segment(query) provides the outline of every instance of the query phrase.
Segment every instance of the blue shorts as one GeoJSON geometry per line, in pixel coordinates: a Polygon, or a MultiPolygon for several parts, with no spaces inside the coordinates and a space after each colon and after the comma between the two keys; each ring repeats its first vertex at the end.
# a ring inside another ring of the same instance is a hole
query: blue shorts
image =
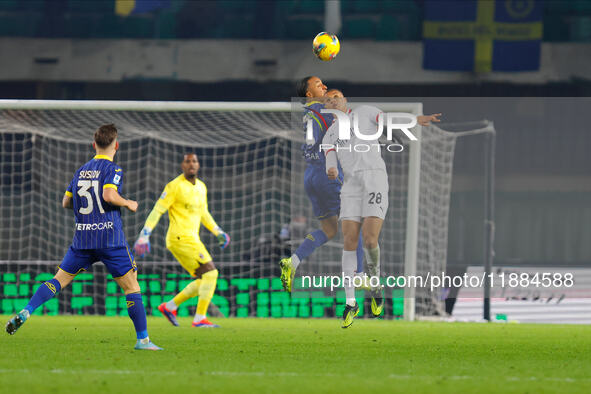
{"type": "Polygon", "coordinates": [[[110,274],[115,278],[122,277],[130,271],[137,271],[137,267],[132,253],[127,246],[99,249],[75,249],[71,245],[58,268],[71,275],[75,275],[82,271],[88,270],[94,262],[102,261],[107,268],[110,274]]]}
{"type": "Polygon", "coordinates": [[[342,184],[342,174],[335,180],[329,180],[324,169],[312,166],[308,166],[305,170],[304,181],[305,190],[312,204],[314,215],[320,220],[333,216],[338,216],[340,211],[340,192],[342,184]]]}

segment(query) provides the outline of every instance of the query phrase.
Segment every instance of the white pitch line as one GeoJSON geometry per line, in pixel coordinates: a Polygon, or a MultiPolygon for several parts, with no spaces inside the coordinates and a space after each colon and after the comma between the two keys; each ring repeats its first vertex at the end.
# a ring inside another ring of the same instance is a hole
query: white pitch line
{"type": "MultiPolygon", "coordinates": [[[[391,374],[387,377],[394,379],[427,379],[431,378],[457,380],[468,380],[481,379],[486,376],[455,375],[445,376],[444,375],[437,377],[438,376],[422,375],[405,375],[391,374]]],[[[573,378],[565,377],[567,378],[555,377],[505,377],[504,380],[512,382],[521,381],[550,381],[571,383],[576,382],[591,382],[591,378],[573,378]]]]}
{"type": "MultiPolygon", "coordinates": [[[[80,373],[91,374],[105,374],[122,375],[144,373],[153,373],[149,371],[135,370],[102,370],[96,369],[74,370],[53,369],[47,370],[15,369],[0,369],[0,374],[4,373],[8,374],[13,373],[40,373],[45,372],[53,374],[76,374],[80,373]]],[[[202,374],[216,376],[259,376],[263,377],[276,376],[292,376],[296,377],[303,376],[321,376],[325,377],[332,376],[338,376],[331,374],[302,374],[294,372],[282,372],[230,371],[203,371],[202,374]]],[[[158,371],[158,374],[171,375],[185,375],[181,372],[171,371],[158,371]]]]}
{"type": "MultiPolygon", "coordinates": [[[[151,371],[131,370],[105,370],[95,369],[85,370],[66,370],[60,369],[42,370],[20,369],[0,369],[0,374],[4,373],[8,374],[15,373],[38,373],[46,372],[54,374],[96,374],[123,375],[143,373],[152,373],[151,371]]],[[[333,377],[341,375],[327,373],[323,374],[309,374],[293,372],[277,372],[221,371],[203,371],[203,375],[220,376],[244,376],[267,377],[279,377],[283,376],[296,377],[308,377],[312,376],[321,377],[333,377]]],[[[458,375],[443,376],[420,375],[411,375],[391,374],[386,376],[388,379],[402,379],[406,380],[417,379],[438,379],[461,380],[480,380],[484,376],[458,375]]],[[[569,383],[584,382],[591,382],[591,378],[547,377],[505,377],[503,380],[511,382],[528,381],[539,381],[569,383]]],[[[185,375],[181,372],[171,371],[159,371],[158,374],[171,375],[185,375]]]]}

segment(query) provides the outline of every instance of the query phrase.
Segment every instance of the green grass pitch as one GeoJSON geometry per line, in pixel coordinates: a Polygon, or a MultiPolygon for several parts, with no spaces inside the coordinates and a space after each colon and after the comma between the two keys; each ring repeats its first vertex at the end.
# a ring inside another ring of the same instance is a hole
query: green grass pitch
{"type": "MultiPolygon", "coordinates": [[[[242,392],[258,393],[273,392],[373,392],[500,393],[591,392],[591,327],[576,325],[547,325],[408,322],[357,319],[350,329],[340,329],[340,320],[298,319],[218,319],[221,329],[193,329],[188,318],[180,319],[181,327],[173,327],[162,318],[148,318],[150,335],[155,343],[165,348],[163,352],[133,351],[135,339],[131,321],[125,317],[68,316],[46,317],[34,316],[14,335],[0,334],[0,391],[14,393],[163,393],[174,392],[209,393],[242,392]]],[[[6,322],[10,316],[0,316],[6,322]]]]}

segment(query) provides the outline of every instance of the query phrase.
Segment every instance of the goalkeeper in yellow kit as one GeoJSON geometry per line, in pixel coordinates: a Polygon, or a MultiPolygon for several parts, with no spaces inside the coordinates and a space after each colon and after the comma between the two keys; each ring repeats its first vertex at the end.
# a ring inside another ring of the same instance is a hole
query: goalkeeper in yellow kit
{"type": "Polygon", "coordinates": [[[169,226],[166,238],[166,246],[178,261],[189,273],[195,280],[189,284],[171,300],[160,305],[158,309],[173,325],[178,326],[176,314],[179,305],[191,298],[199,296],[193,327],[219,327],[206,319],[206,312],[214,293],[217,281],[218,273],[210,255],[199,238],[199,231],[201,223],[216,236],[223,250],[229,243],[230,238],[216,223],[208,210],[207,197],[207,189],[204,183],[196,177],[200,166],[196,153],[185,154],[181,166],[183,173],[167,184],[162,194],[149,215],[143,228],[134,246],[136,256],[142,257],[150,251],[149,236],[163,214],[168,210],[169,216],[169,226]]]}

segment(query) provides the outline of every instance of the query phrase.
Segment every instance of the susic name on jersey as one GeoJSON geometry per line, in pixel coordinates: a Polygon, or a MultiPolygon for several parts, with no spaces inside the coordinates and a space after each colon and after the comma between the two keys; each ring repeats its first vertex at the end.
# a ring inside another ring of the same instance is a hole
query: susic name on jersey
{"type": "Polygon", "coordinates": [[[101,171],[99,170],[88,170],[84,171],[80,171],[79,176],[79,178],[86,179],[91,179],[98,178],[100,174],[101,171]]]}
{"type": "Polygon", "coordinates": [[[79,231],[89,231],[96,230],[113,229],[114,224],[110,221],[106,222],[94,223],[76,223],[75,225],[75,229],[79,231]]]}

